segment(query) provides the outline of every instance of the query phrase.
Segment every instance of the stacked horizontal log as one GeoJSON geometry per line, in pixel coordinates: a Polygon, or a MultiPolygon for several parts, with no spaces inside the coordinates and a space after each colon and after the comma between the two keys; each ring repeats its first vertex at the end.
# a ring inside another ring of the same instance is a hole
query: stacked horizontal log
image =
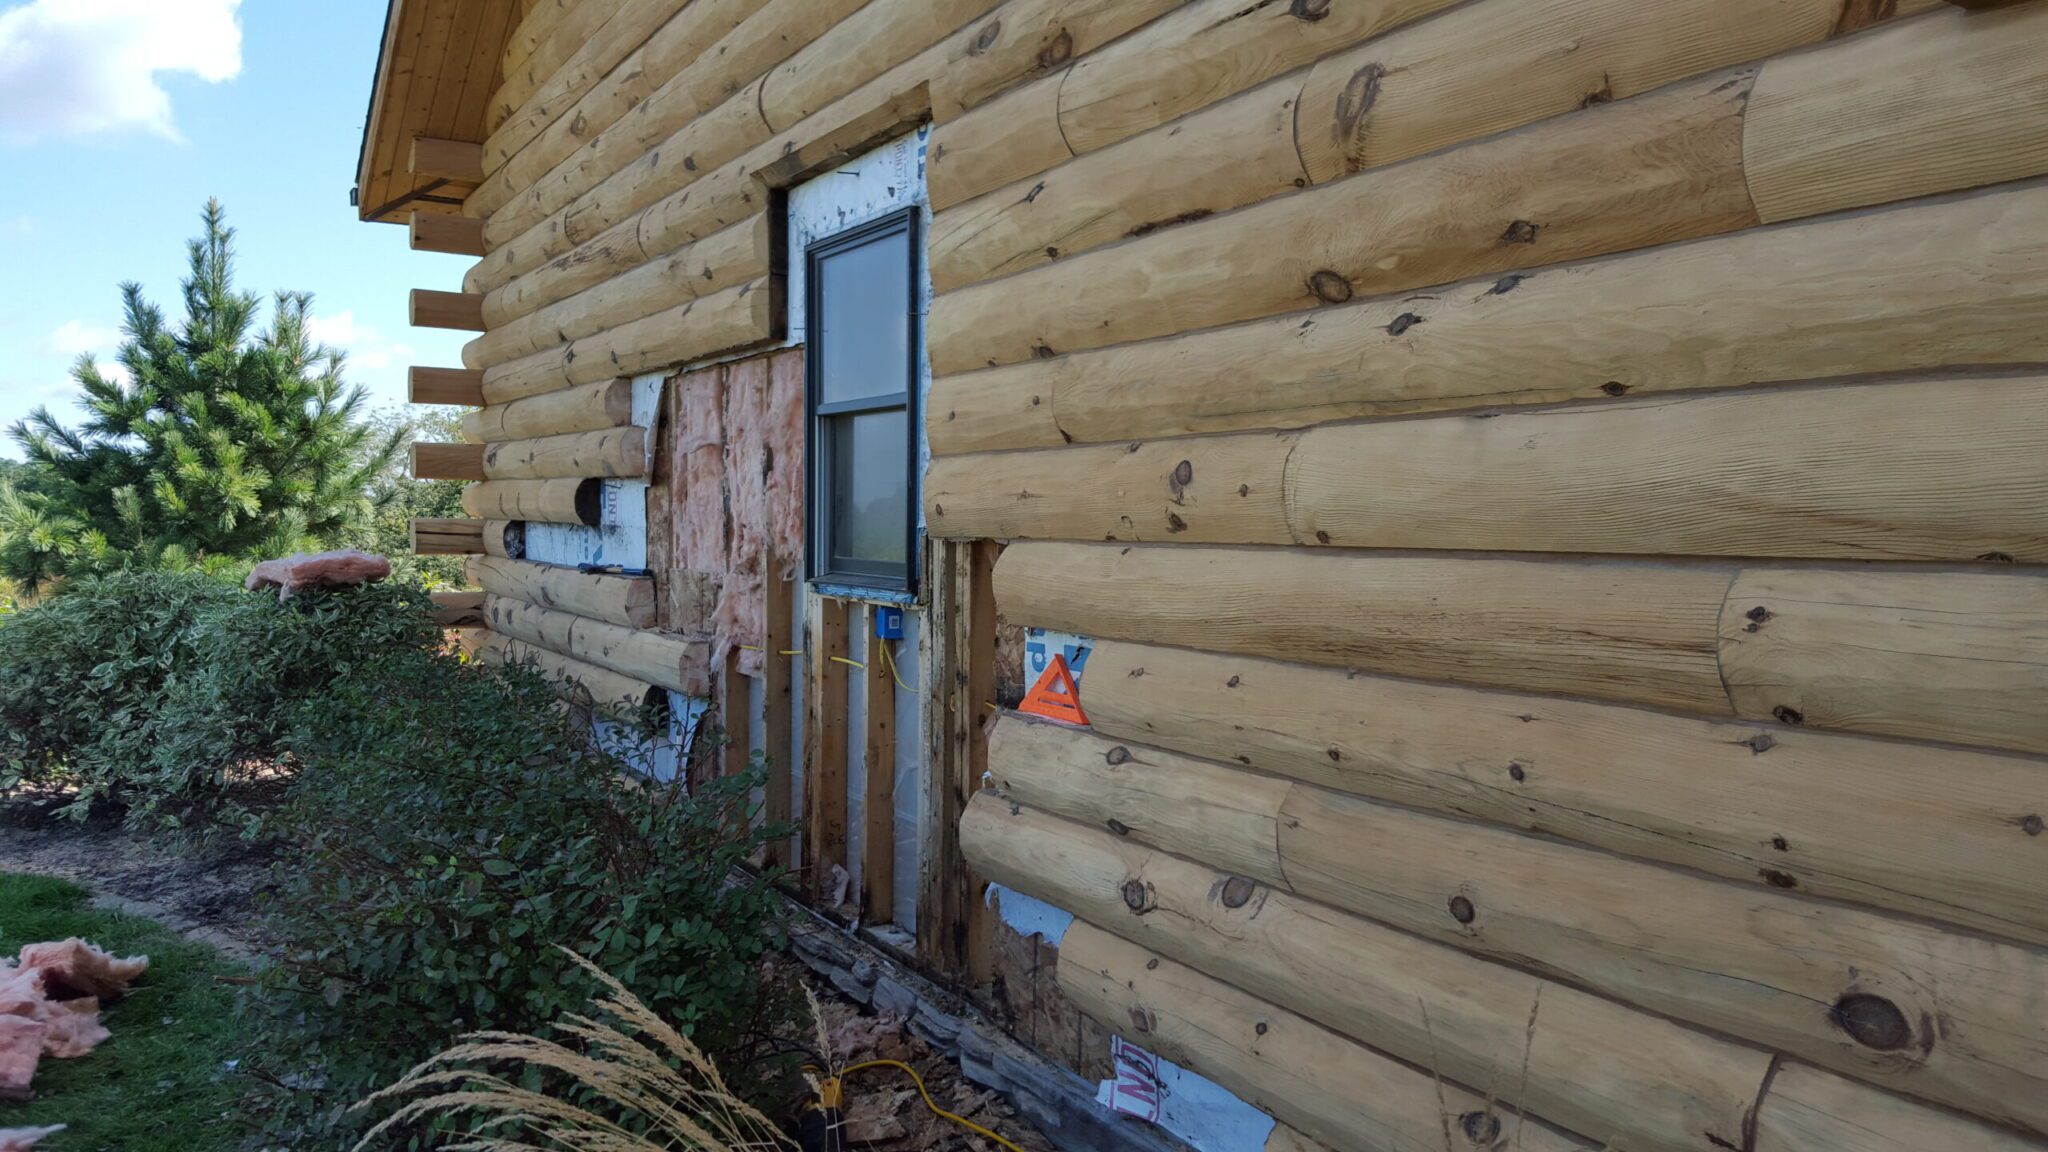
{"type": "Polygon", "coordinates": [[[486,598],[484,613],[493,632],[689,696],[703,697],[709,693],[710,647],[708,640],[667,635],[551,609],[493,594],[486,598]]]}
{"type": "MultiPolygon", "coordinates": [[[[2038,1131],[2048,1127],[2048,1112],[2028,1087],[2048,1071],[2048,1019],[2026,1008],[2048,974],[2044,953],[1791,895],[1748,889],[1490,827],[1446,820],[1065,728],[1006,718],[990,744],[991,783],[1013,802],[1156,847],[1172,846],[1215,868],[1472,953],[1508,960],[1671,1018],[1749,1040],[1854,1078],[2038,1131]]],[[[1124,898],[1144,908],[1151,893],[1125,884],[1124,898]]]]}
{"type": "Polygon", "coordinates": [[[1523,829],[1745,882],[1887,909],[2048,945],[2048,907],[2039,898],[2039,876],[2048,847],[2010,814],[2048,811],[2048,774],[2032,759],[1951,748],[1916,749],[1910,757],[1884,741],[1788,729],[1780,724],[1667,716],[1620,707],[1387,678],[1345,670],[1105,641],[1089,657],[1086,709],[1096,731],[1348,793],[1523,829]]]}
{"type": "Polygon", "coordinates": [[[650,709],[661,706],[660,689],[653,684],[569,657],[541,646],[526,643],[494,631],[481,632],[472,644],[472,658],[491,664],[528,665],[549,682],[566,701],[628,720],[644,720],[650,709]]]}
{"type": "Polygon", "coordinates": [[[492,558],[479,558],[468,561],[464,569],[468,580],[490,594],[623,627],[646,629],[654,627],[657,615],[654,582],[648,577],[584,572],[571,568],[492,558]]]}
{"type": "Polygon", "coordinates": [[[601,518],[604,482],[595,478],[488,481],[465,486],[462,496],[463,509],[471,516],[507,520],[598,526],[601,518]]]}

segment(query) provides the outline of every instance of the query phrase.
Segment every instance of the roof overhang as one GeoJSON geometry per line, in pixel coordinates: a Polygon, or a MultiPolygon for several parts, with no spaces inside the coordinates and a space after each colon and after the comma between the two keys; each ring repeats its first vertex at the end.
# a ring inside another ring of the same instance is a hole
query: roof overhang
{"type": "Polygon", "coordinates": [[[403,223],[413,211],[455,213],[475,183],[428,172],[412,172],[413,141],[420,138],[477,144],[486,140],[489,99],[499,85],[504,48],[525,5],[521,0],[390,0],[359,155],[354,200],[360,220],[403,223]]]}

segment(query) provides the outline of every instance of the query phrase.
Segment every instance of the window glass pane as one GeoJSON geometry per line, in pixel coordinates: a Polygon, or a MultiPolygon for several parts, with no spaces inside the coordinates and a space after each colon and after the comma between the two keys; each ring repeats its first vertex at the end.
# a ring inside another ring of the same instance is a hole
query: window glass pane
{"type": "Polygon", "coordinates": [[[906,488],[908,469],[907,412],[899,408],[828,418],[834,499],[832,534],[833,559],[907,565],[908,499],[906,488]]]}
{"type": "Polygon", "coordinates": [[[824,257],[817,262],[819,316],[812,318],[822,353],[820,403],[829,404],[868,397],[900,394],[907,390],[910,370],[909,255],[907,235],[900,233],[824,257]]]}

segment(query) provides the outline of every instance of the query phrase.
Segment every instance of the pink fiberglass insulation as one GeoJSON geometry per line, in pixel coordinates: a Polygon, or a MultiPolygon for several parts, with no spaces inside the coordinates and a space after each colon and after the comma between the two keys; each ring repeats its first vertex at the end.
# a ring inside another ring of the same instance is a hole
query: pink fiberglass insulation
{"type": "Polygon", "coordinates": [[[129,986],[147,970],[149,962],[146,956],[117,958],[74,936],[64,941],[26,945],[21,951],[18,965],[22,970],[39,969],[44,973],[45,986],[53,998],[64,999],[85,996],[116,998],[124,994],[129,986]]]}
{"type": "Polygon", "coordinates": [[[672,567],[706,573],[724,573],[727,563],[724,442],[724,397],[726,368],[722,366],[685,374],[674,381],[675,416],[671,443],[672,567]]]}
{"type": "Polygon", "coordinates": [[[245,581],[245,587],[252,590],[273,586],[279,589],[280,598],[288,598],[302,588],[359,584],[386,579],[392,570],[389,561],[381,556],[350,549],[312,554],[298,554],[285,558],[263,561],[254,567],[245,581]]]}
{"type": "Polygon", "coordinates": [[[57,1058],[75,1058],[92,1050],[111,1035],[99,1020],[101,998],[119,998],[148,967],[148,957],[117,958],[77,938],[29,945],[21,949],[19,965],[0,965],[0,1023],[17,1044],[26,1031],[12,1020],[27,1020],[37,1025],[40,1053],[57,1058]]]}
{"type": "Polygon", "coordinates": [[[31,1084],[42,1054],[49,1026],[44,1022],[24,1016],[0,1016],[0,1100],[25,1100],[31,1097],[31,1084]]]}
{"type": "Polygon", "coordinates": [[[765,578],[771,565],[777,578],[797,578],[802,547],[803,353],[799,348],[729,365],[725,379],[723,475],[730,534],[724,578],[716,611],[717,635],[715,658],[720,661],[734,645],[740,648],[740,671],[753,676],[761,673],[765,632],[765,578]]]}

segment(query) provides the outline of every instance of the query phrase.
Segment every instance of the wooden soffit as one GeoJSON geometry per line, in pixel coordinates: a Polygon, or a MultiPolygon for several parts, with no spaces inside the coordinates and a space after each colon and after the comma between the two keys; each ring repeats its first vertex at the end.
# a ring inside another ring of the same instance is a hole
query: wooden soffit
{"type": "Polygon", "coordinates": [[[415,137],[481,144],[487,135],[485,120],[489,96],[499,86],[504,48],[527,0],[390,0],[359,158],[354,199],[360,220],[404,223],[412,211],[454,213],[475,185],[411,172],[408,166],[415,137]]]}

